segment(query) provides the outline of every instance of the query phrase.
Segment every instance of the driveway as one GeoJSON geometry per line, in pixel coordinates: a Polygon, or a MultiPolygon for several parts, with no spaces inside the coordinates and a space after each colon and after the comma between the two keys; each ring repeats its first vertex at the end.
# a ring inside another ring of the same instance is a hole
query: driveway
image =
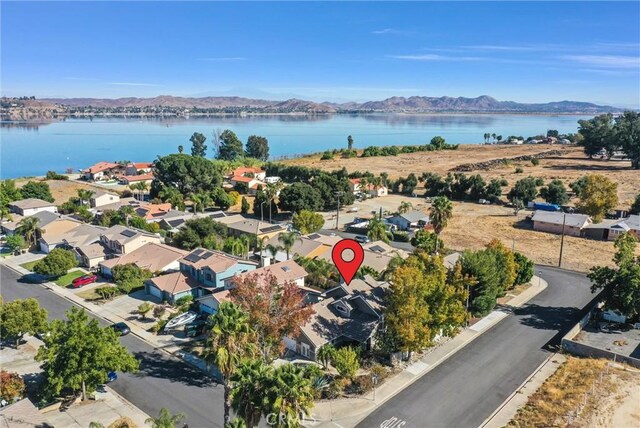
{"type": "Polygon", "coordinates": [[[357,427],[425,427],[434,428],[439,427],[474,428],[479,426],[558,346],[561,338],[580,318],[584,308],[594,297],[590,291],[590,282],[584,275],[547,267],[536,267],[536,273],[548,282],[549,287],[521,308],[515,310],[505,319],[380,407],[361,422],[357,427]]]}
{"type": "MultiPolygon", "coordinates": [[[[119,374],[119,379],[109,386],[147,414],[157,415],[162,407],[166,407],[173,413],[184,412],[187,416],[187,423],[193,427],[222,427],[223,401],[223,391],[212,379],[206,376],[199,370],[180,360],[155,349],[145,342],[132,335],[121,337],[121,341],[140,361],[140,371],[134,374],[119,374]]],[[[2,286],[2,295],[5,301],[34,297],[48,310],[50,319],[65,319],[65,312],[74,304],[37,284],[18,283],[20,275],[3,265],[0,265],[0,282],[2,286]]],[[[107,324],[100,319],[102,326],[107,324]]]]}

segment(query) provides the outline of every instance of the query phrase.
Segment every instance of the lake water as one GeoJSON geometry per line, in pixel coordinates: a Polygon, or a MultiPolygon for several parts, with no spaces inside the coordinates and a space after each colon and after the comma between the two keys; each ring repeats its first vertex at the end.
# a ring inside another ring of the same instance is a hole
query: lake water
{"type": "Polygon", "coordinates": [[[178,145],[183,145],[186,153],[190,152],[189,138],[193,132],[201,132],[208,137],[209,156],[213,156],[211,141],[214,130],[232,129],[244,142],[252,134],[265,136],[269,140],[271,157],[278,158],[345,147],[348,134],[353,136],[356,149],[372,145],[414,145],[428,143],[433,136],[440,135],[453,144],[467,144],[482,143],[484,132],[500,134],[505,138],[509,135],[528,136],[543,134],[549,129],[556,129],[562,133],[576,132],[578,120],[590,116],[514,115],[420,115],[384,114],[378,115],[283,116],[269,116],[148,119],[99,118],[89,119],[68,119],[63,121],[43,124],[2,122],[0,130],[1,147],[0,178],[43,175],[49,170],[64,172],[67,168],[80,169],[102,160],[106,161],[127,160],[140,162],[154,160],[157,156],[177,152],[178,145]]]}

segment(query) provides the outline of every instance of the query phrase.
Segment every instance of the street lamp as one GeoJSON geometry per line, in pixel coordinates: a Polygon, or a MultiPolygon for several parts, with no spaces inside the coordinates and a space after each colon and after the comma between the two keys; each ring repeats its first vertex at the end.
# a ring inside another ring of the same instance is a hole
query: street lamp
{"type": "Polygon", "coordinates": [[[265,201],[261,202],[260,206],[261,218],[261,222],[263,222],[264,218],[263,209],[263,205],[268,201],[265,201]]]}
{"type": "Polygon", "coordinates": [[[541,284],[541,276],[539,276],[543,273],[540,271],[536,272],[538,273],[538,285],[540,288],[541,284]]]}
{"type": "Polygon", "coordinates": [[[375,403],[376,399],[376,386],[378,382],[378,376],[372,373],[371,376],[372,381],[373,385],[373,400],[375,403]]]}

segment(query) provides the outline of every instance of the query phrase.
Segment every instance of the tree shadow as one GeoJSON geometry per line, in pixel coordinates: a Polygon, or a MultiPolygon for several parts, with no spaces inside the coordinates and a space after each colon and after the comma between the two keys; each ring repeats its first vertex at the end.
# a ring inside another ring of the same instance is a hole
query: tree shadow
{"type": "Polygon", "coordinates": [[[587,165],[581,164],[571,165],[567,164],[563,165],[556,165],[546,166],[543,168],[550,170],[559,170],[566,171],[570,170],[591,171],[621,171],[632,170],[631,165],[625,165],[606,163],[608,164],[596,165],[587,165]]]}
{"type": "Polygon", "coordinates": [[[544,330],[557,331],[557,334],[542,348],[551,350],[557,348],[560,344],[562,338],[580,319],[584,311],[575,307],[564,307],[542,306],[534,304],[529,304],[513,310],[514,315],[520,318],[520,322],[525,325],[538,329],[544,330]]]}
{"type": "Polygon", "coordinates": [[[215,386],[218,383],[214,379],[202,371],[180,360],[172,358],[166,358],[163,354],[158,351],[152,352],[138,352],[133,355],[140,361],[140,366],[138,371],[134,376],[138,377],[149,376],[159,378],[168,379],[174,382],[179,382],[190,386],[203,387],[215,386]]]}

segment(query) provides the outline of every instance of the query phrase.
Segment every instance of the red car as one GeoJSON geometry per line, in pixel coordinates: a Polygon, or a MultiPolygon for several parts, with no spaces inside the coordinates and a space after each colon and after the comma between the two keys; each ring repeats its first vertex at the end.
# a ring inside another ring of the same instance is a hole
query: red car
{"type": "Polygon", "coordinates": [[[97,281],[97,276],[92,274],[88,274],[90,275],[85,275],[80,277],[73,280],[71,286],[73,288],[79,288],[85,285],[90,284],[97,281]]]}

